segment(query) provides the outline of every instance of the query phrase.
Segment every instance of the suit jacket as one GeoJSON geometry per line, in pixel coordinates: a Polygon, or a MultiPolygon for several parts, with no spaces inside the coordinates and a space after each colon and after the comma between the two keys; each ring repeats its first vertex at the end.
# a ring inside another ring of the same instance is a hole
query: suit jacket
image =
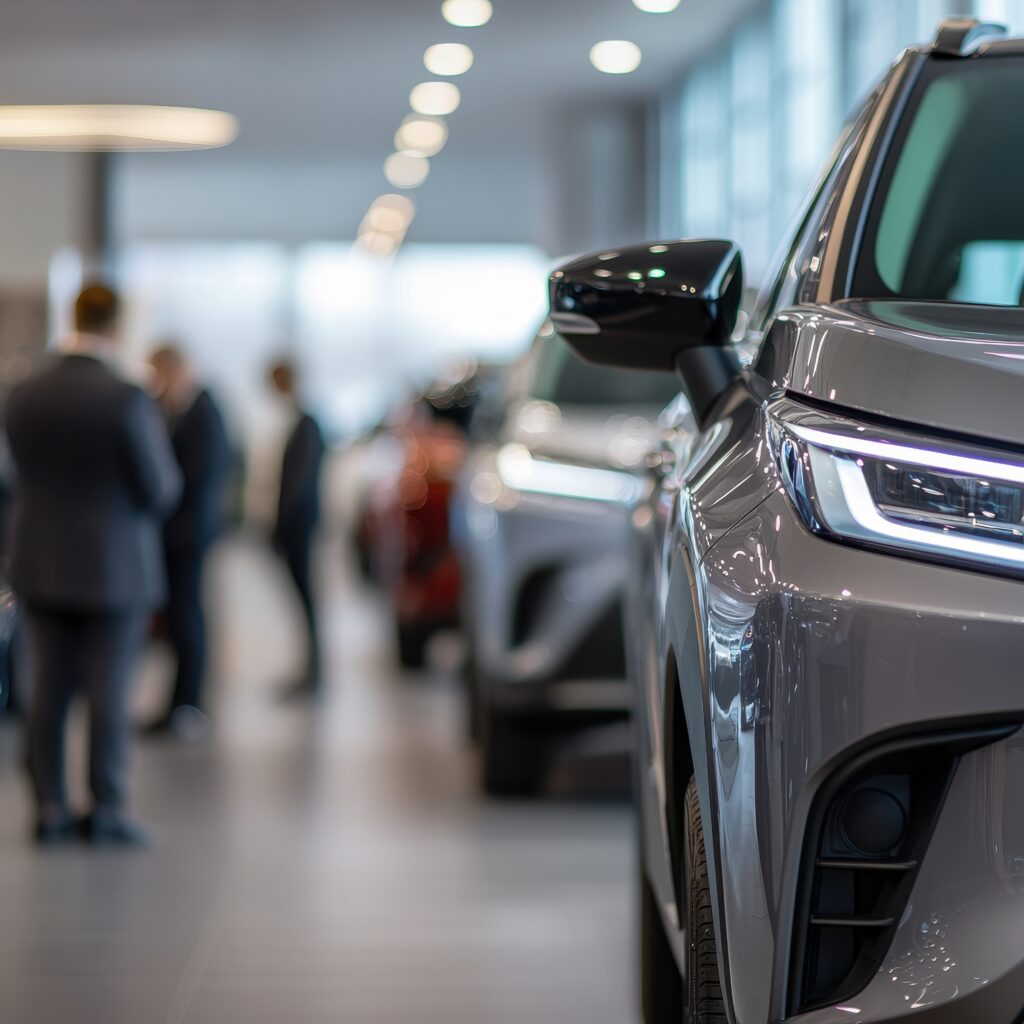
{"type": "Polygon", "coordinates": [[[226,487],[231,458],[230,444],[222,416],[210,393],[202,389],[185,412],[171,421],[171,443],[183,477],[183,494],[177,509],[165,525],[164,538],[167,548],[174,551],[201,551],[213,541],[223,528],[225,515],[226,487]]]}
{"type": "Polygon", "coordinates": [[[164,597],[165,583],[161,538],[161,522],[178,500],[182,483],[159,408],[142,390],[118,377],[102,360],[79,354],[62,356],[11,391],[6,414],[6,426],[16,473],[12,537],[12,585],[25,602],[62,610],[107,611],[156,607],[164,597]]]}
{"type": "Polygon", "coordinates": [[[320,511],[320,475],[325,446],[319,426],[311,416],[304,413],[300,417],[287,441],[282,462],[277,521],[275,536],[280,543],[309,534],[318,522],[320,511]]]}

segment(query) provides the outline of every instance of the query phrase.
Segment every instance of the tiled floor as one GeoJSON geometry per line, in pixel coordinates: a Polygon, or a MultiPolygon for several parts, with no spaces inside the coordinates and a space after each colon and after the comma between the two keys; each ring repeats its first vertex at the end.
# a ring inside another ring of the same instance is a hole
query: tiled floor
{"type": "MultiPolygon", "coordinates": [[[[291,610],[275,583],[274,565],[244,544],[222,551],[215,576],[220,692],[216,741],[202,752],[148,744],[137,751],[134,776],[135,806],[160,831],[157,849],[143,854],[101,854],[75,849],[40,856],[25,841],[28,807],[18,766],[19,736],[9,727],[0,731],[0,1022],[7,1024],[271,1024],[329,1022],[408,1024],[631,1024],[633,1016],[630,813],[624,803],[556,800],[534,804],[488,805],[477,796],[456,686],[442,675],[400,679],[391,665],[382,618],[366,595],[325,572],[333,682],[330,698],[318,713],[275,704],[271,694],[292,660],[291,610]]],[[[151,657],[140,690],[140,705],[149,704],[163,664],[151,657]]]]}

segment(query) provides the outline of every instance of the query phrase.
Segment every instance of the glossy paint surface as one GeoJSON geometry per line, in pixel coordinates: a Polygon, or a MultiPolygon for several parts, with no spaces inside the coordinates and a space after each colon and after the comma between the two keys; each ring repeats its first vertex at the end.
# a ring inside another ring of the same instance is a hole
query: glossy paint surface
{"type": "Polygon", "coordinates": [[[785,489],[766,421],[766,407],[783,396],[862,421],[866,437],[880,417],[938,451],[951,438],[1004,450],[1024,447],[1024,312],[1018,309],[845,298],[841,291],[872,173],[924,54],[904,57],[855,121],[763,303],[759,355],[712,422],[665,441],[648,498],[633,511],[633,577],[628,608],[631,673],[637,696],[644,864],[679,964],[685,966],[689,937],[680,926],[673,874],[673,748],[685,744],[696,777],[708,848],[721,974],[733,1024],[762,1024],[796,1018],[809,1023],[1014,1021],[1024,1002],[1024,738],[1019,734],[965,756],[959,765],[894,939],[877,975],[848,1003],[787,1018],[798,885],[811,806],[822,785],[855,754],[904,732],[927,733],[974,721],[1024,722],[1020,653],[1024,646],[1024,583],[986,570],[857,545],[809,531],[785,489]]]}
{"type": "MultiPolygon", "coordinates": [[[[642,693],[642,742],[647,764],[643,811],[648,871],[658,887],[670,926],[674,920],[668,855],[664,755],[665,665],[677,670],[707,827],[715,839],[714,877],[720,898],[718,924],[738,1022],[780,1020],[785,998],[795,897],[806,818],[818,786],[856,748],[903,727],[937,729],[970,717],[1024,717],[1018,654],[1024,629],[1024,586],[1018,582],[866,551],[809,534],[783,492],[758,417],[740,413],[734,429],[747,431],[747,444],[731,443],[725,426],[704,456],[717,471],[693,476],[675,488],[662,486],[634,517],[644,574],[632,606],[633,672],[642,693]]],[[[963,927],[946,974],[959,970],[952,985],[931,979],[927,1006],[966,996],[1019,966],[1024,940],[1024,911],[1024,833],[1013,795],[1024,771],[1021,742],[1014,739],[964,760],[903,924],[884,967],[890,988],[871,986],[856,1008],[813,1014],[814,1021],[888,1021],[897,984],[901,1003],[914,972],[906,964],[922,951],[920,926],[953,913],[947,900],[956,899],[956,921],[992,925],[1001,941],[978,945],[963,927]],[[966,806],[986,827],[963,835],[955,823],[966,806]],[[997,920],[988,921],[987,905],[1002,907],[997,920]]],[[[681,960],[685,935],[675,929],[681,960]]]]}
{"type": "Polygon", "coordinates": [[[532,401],[512,409],[500,443],[476,450],[462,488],[465,524],[461,544],[473,604],[468,614],[480,676],[493,702],[517,709],[550,711],[627,710],[630,699],[620,672],[564,682],[567,669],[591,630],[620,605],[629,573],[629,503],[639,495],[643,482],[634,464],[652,446],[654,410],[638,409],[626,414],[597,407],[559,407],[553,403],[532,401]],[[516,636],[516,621],[525,588],[542,576],[546,582],[532,602],[527,636],[516,636]]]}
{"type": "MultiPolygon", "coordinates": [[[[737,1020],[763,1020],[779,1008],[788,958],[793,896],[806,817],[817,786],[857,745],[903,727],[937,728],[976,716],[1020,716],[1024,706],[1015,656],[1024,628],[1024,594],[1019,583],[869,553],[808,535],[782,494],[775,494],[724,538],[708,556],[701,573],[706,596],[711,750],[720,831],[723,903],[729,927],[732,973],[739,981],[774,946],[775,996],[767,1005],[762,988],[737,984],[737,1020]]],[[[931,846],[935,868],[918,879],[910,914],[932,905],[956,878],[962,858],[972,858],[977,873],[970,877],[972,889],[1017,892],[1022,880],[968,849],[974,840],[951,829],[952,846],[931,846]]],[[[960,995],[1017,964],[1024,939],[1024,918],[1018,918],[1016,947],[993,959],[977,948],[969,959],[978,981],[958,977],[960,995]]],[[[978,806],[1014,815],[1010,806],[994,808],[983,778],[975,776],[978,806]]],[[[896,942],[889,963],[908,954],[906,931],[896,942]]]]}
{"type": "Polygon", "coordinates": [[[1018,445],[1024,440],[1024,409],[1020,400],[1024,381],[1024,309],[894,301],[846,300],[825,307],[803,306],[782,313],[774,322],[758,370],[776,386],[796,394],[911,423],[1018,445]]]}

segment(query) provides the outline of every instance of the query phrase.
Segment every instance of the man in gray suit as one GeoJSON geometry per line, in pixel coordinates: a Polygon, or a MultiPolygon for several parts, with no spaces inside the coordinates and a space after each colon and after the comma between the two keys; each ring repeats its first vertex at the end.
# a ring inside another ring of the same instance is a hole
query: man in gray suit
{"type": "Polygon", "coordinates": [[[16,472],[11,581],[25,607],[36,659],[36,676],[28,727],[30,773],[37,803],[36,840],[42,844],[59,843],[79,833],[92,842],[139,845],[145,834],[125,816],[124,804],[125,757],[129,731],[128,696],[134,665],[143,643],[148,613],[163,600],[165,586],[160,524],[179,498],[180,476],[159,408],[142,390],[120,378],[113,365],[119,342],[119,299],[111,289],[99,284],[84,288],[75,305],[75,331],[49,365],[16,387],[9,397],[6,426],[16,472]],[[65,796],[64,733],[69,704],[78,690],[87,695],[90,713],[90,783],[94,805],[91,814],[76,825],[71,816],[65,796]]]}

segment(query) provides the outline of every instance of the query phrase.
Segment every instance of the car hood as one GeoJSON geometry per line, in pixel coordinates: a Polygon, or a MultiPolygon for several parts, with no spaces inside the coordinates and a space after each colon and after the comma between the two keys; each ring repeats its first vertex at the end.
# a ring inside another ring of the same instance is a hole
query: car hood
{"type": "Polygon", "coordinates": [[[797,307],[778,316],[758,358],[757,369],[775,385],[801,395],[853,409],[940,429],[1013,444],[1024,444],[1024,309],[905,301],[845,300],[826,307],[797,307]]]}
{"type": "Polygon", "coordinates": [[[660,410],[652,407],[618,409],[588,406],[558,406],[548,402],[530,401],[514,409],[510,417],[505,440],[524,445],[535,455],[558,460],[597,466],[629,469],[639,467],[657,440],[657,421],[660,410]]]}

